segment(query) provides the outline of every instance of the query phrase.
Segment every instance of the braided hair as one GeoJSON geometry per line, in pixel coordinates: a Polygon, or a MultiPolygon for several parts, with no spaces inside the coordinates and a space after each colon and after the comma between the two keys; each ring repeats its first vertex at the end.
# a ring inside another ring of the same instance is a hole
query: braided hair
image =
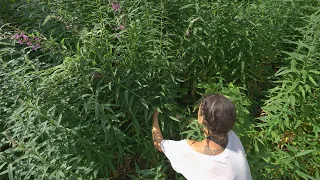
{"type": "Polygon", "coordinates": [[[201,105],[200,114],[203,118],[203,124],[207,127],[210,138],[212,138],[212,137],[217,141],[219,145],[226,147],[228,141],[228,137],[227,133],[232,129],[235,123],[236,119],[236,110],[234,104],[228,99],[222,95],[218,94],[212,94],[204,97],[205,98],[201,101],[201,105]]]}

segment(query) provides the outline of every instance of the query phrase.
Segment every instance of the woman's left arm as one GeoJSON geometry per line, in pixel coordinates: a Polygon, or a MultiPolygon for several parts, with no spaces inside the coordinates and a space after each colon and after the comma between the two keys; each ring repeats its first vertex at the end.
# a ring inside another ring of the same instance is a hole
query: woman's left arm
{"type": "Polygon", "coordinates": [[[153,118],[152,129],[152,134],[154,146],[158,151],[162,152],[161,146],[161,142],[163,139],[163,138],[159,125],[159,121],[158,119],[159,113],[155,108],[153,115],[152,120],[153,118]]]}

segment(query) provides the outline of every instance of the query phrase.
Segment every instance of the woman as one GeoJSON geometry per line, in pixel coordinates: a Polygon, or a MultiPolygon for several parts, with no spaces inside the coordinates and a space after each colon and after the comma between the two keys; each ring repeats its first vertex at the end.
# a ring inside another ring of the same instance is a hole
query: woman
{"type": "Polygon", "coordinates": [[[155,148],[161,152],[163,152],[170,161],[172,166],[176,172],[180,173],[189,180],[205,180],[209,179],[236,180],[243,180],[252,179],[250,171],[242,143],[232,129],[236,119],[236,112],[235,107],[231,101],[225,97],[219,94],[213,94],[205,97],[201,102],[199,106],[198,117],[198,123],[204,125],[203,131],[205,136],[205,139],[201,141],[187,140],[176,141],[170,140],[164,140],[159,127],[158,117],[159,113],[156,109],[153,115],[153,126],[152,130],[153,140],[155,148]]]}

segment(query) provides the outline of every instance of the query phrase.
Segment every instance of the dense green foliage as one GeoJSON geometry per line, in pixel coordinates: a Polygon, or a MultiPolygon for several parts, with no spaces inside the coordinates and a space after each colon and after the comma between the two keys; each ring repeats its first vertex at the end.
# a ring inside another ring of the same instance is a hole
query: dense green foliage
{"type": "Polygon", "coordinates": [[[198,100],[204,93],[220,92],[230,98],[237,106],[238,120],[235,129],[245,147],[252,174],[254,179],[319,179],[320,145],[319,137],[320,125],[320,2],[316,0],[288,0],[284,1],[268,0],[237,1],[223,0],[217,1],[195,0],[128,1],[82,0],[1,0],[0,15],[0,179],[9,179],[184,179],[181,175],[175,174],[165,156],[154,150],[151,138],[151,115],[155,106],[163,110],[160,116],[164,137],[172,139],[195,138],[201,133],[195,119],[198,100]],[[182,116],[177,120],[176,115],[182,116]]]}

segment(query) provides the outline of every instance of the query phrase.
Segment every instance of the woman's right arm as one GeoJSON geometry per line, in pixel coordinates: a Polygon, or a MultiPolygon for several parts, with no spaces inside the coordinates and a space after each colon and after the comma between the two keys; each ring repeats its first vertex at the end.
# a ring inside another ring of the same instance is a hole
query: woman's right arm
{"type": "Polygon", "coordinates": [[[152,134],[154,147],[159,151],[162,152],[161,146],[161,142],[163,139],[163,137],[159,126],[159,122],[158,117],[159,113],[155,108],[153,115],[152,120],[153,118],[152,129],[152,134]]]}

